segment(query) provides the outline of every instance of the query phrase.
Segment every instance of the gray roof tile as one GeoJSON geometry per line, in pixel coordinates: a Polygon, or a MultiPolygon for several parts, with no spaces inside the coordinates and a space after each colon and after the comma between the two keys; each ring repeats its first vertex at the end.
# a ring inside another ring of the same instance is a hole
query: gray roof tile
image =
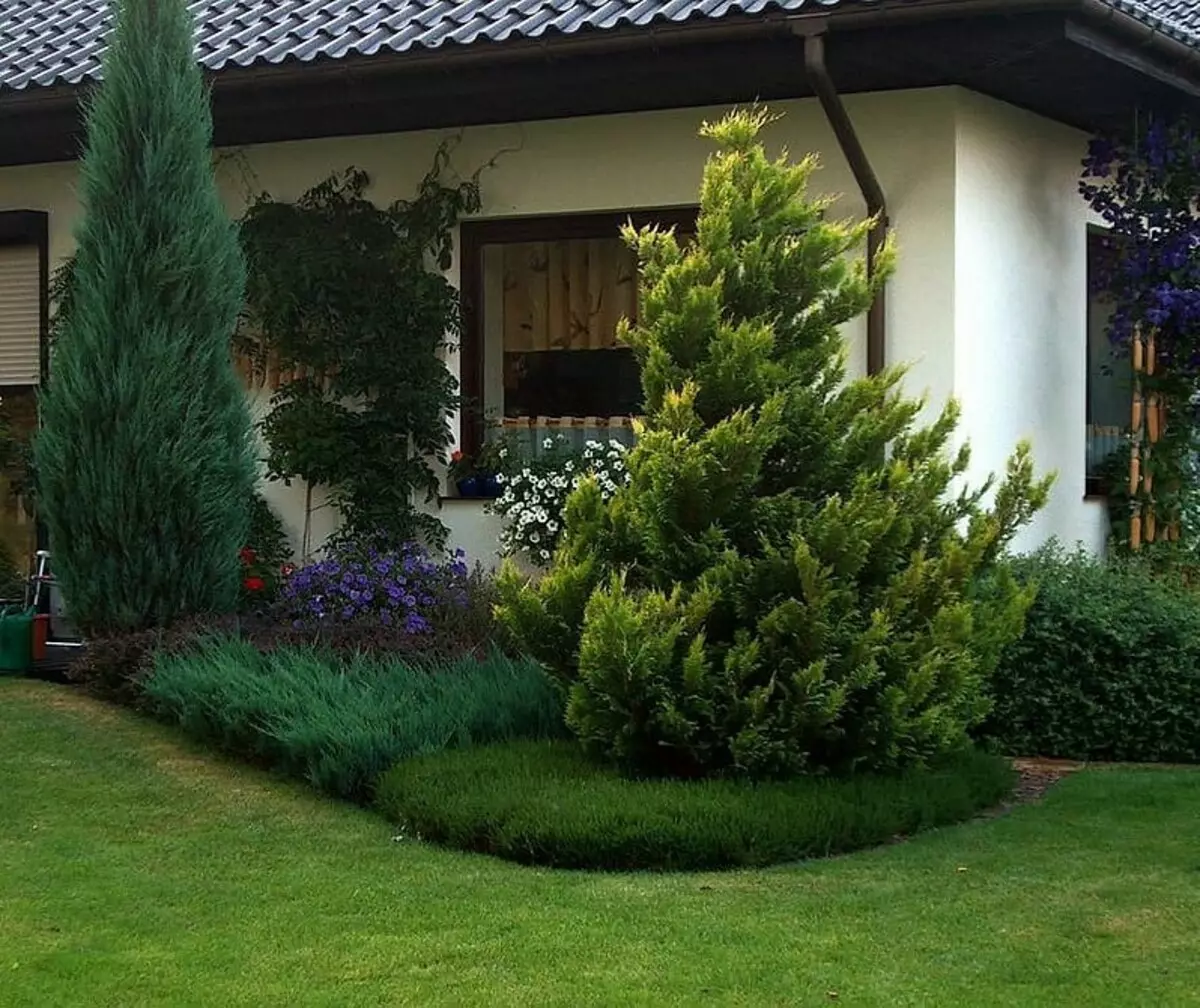
{"type": "MultiPolygon", "coordinates": [[[[806,7],[874,2],[870,0],[191,0],[190,6],[197,23],[197,57],[206,68],[216,72],[231,64],[238,66],[407,51],[576,32],[739,15],[758,15],[768,10],[793,11],[806,7]]],[[[0,0],[0,91],[77,83],[98,75],[110,13],[109,0],[0,0]]],[[[1105,0],[1112,5],[1200,49],[1200,0],[1105,0]]]]}
{"type": "Polygon", "coordinates": [[[1169,35],[1200,48],[1200,2],[1196,0],[1106,0],[1114,7],[1159,28],[1169,35]]]}

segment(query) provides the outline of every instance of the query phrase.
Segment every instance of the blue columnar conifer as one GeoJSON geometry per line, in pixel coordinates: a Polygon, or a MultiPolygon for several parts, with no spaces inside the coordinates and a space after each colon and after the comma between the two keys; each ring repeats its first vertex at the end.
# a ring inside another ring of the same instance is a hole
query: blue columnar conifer
{"type": "Polygon", "coordinates": [[[245,542],[254,477],[250,419],[244,394],[231,361],[230,340],[244,290],[244,265],[234,226],[220,202],[212,168],[210,99],[193,54],[193,25],[184,0],[125,0],[119,5],[100,84],[87,109],[87,137],[80,178],[81,210],[68,310],[57,331],[36,451],[40,508],[50,534],[55,566],[72,619],[87,633],[104,633],[164,625],[183,615],[228,611],[237,606],[240,548],[245,542]]]}

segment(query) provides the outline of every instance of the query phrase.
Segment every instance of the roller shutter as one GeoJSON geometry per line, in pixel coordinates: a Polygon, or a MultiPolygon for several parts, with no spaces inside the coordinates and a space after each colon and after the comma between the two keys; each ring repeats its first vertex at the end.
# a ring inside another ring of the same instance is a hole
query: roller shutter
{"type": "Polygon", "coordinates": [[[32,245],[0,246],[0,386],[36,385],[40,380],[40,274],[38,249],[32,245]]]}

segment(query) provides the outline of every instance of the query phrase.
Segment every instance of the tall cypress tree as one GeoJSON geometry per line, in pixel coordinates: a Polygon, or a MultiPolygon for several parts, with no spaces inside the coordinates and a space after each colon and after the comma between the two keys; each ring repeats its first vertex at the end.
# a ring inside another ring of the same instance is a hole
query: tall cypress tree
{"type": "Polygon", "coordinates": [[[36,452],[41,507],[68,609],[84,632],[103,633],[164,625],[185,614],[231,611],[238,594],[238,551],[246,533],[254,474],[249,409],[231,361],[230,339],[244,293],[245,269],[233,224],[219,201],[212,165],[210,98],[193,54],[193,25],[184,0],[125,0],[119,6],[99,88],[89,106],[80,184],[82,206],[68,312],[57,332],[36,452]]]}

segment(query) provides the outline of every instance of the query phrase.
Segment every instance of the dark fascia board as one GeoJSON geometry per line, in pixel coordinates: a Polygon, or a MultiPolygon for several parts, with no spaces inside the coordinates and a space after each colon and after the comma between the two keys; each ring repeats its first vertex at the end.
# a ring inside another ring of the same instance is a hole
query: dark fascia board
{"type": "Polygon", "coordinates": [[[1068,19],[1065,26],[1066,38],[1071,42],[1121,64],[1182,93],[1190,98],[1200,98],[1200,80],[1155,59],[1140,47],[1105,30],[1103,26],[1084,23],[1074,19],[1068,19]]]}

